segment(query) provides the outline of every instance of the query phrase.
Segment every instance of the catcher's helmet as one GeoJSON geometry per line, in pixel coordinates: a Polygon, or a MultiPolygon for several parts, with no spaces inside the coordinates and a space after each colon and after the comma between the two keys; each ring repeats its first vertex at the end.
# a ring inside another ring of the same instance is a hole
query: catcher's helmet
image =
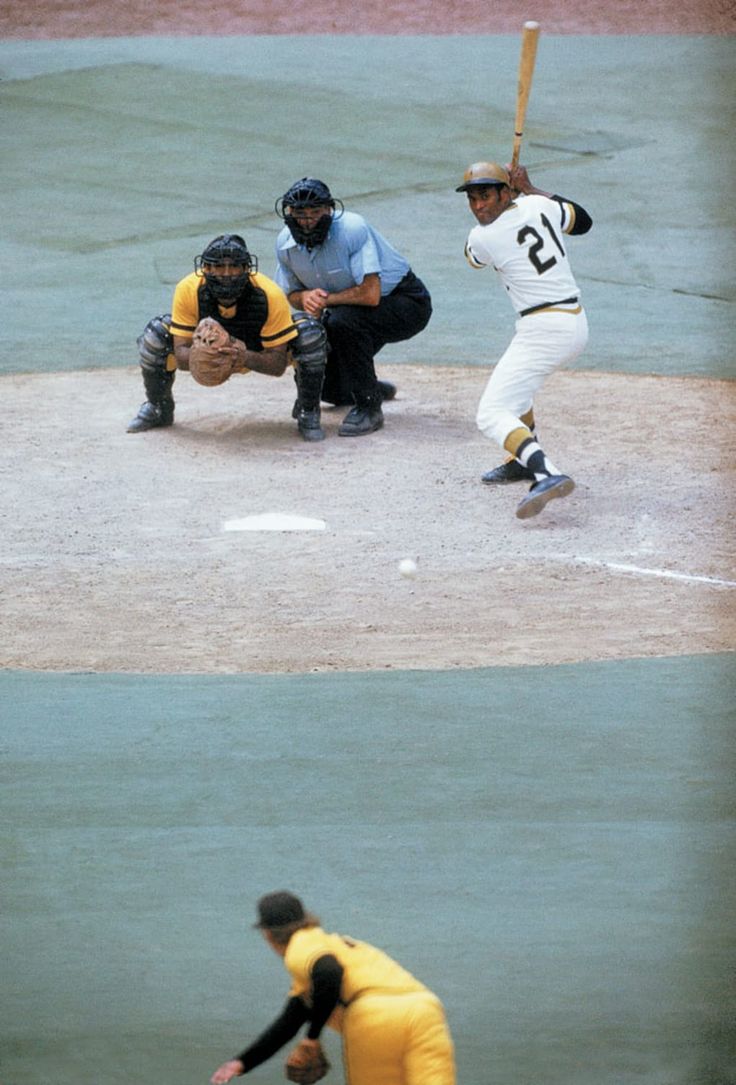
{"type": "Polygon", "coordinates": [[[250,254],[243,237],[233,234],[225,234],[217,237],[208,244],[202,253],[195,258],[194,263],[195,271],[204,278],[212,294],[219,300],[233,300],[239,297],[249,280],[249,276],[258,270],[257,258],[250,254]],[[217,275],[217,268],[227,264],[243,266],[243,272],[238,275],[217,275]]]}
{"type": "Polygon", "coordinates": [[[510,185],[510,180],[508,172],[504,167],[492,162],[478,162],[469,166],[465,171],[462,184],[454,190],[461,193],[472,187],[481,187],[510,185]]]}
{"type": "Polygon", "coordinates": [[[327,185],[317,178],[304,177],[292,185],[283,196],[276,200],[275,212],[287,225],[295,241],[300,244],[306,244],[310,249],[324,242],[330,228],[337,207],[337,218],[344,210],[342,202],[333,197],[327,185]],[[293,212],[309,208],[324,208],[326,213],[312,226],[308,227],[298,224],[293,212]]]}

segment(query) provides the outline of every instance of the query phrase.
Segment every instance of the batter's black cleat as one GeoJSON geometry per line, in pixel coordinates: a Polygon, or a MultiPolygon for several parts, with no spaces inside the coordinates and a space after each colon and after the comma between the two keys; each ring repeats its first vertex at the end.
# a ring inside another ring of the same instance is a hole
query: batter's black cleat
{"type": "Polygon", "coordinates": [[[521,502],[517,508],[516,515],[518,519],[526,519],[536,516],[543,510],[547,503],[553,499],[567,496],[572,493],[575,487],[574,481],[566,475],[555,475],[544,478],[533,484],[527,495],[521,502]]]}
{"type": "Polygon", "coordinates": [[[305,441],[312,442],[317,442],[325,439],[325,433],[321,426],[320,410],[318,408],[310,410],[299,408],[296,413],[296,418],[299,432],[305,441]]]}
{"type": "Polygon", "coordinates": [[[510,459],[497,467],[489,471],[482,475],[481,480],[483,483],[491,485],[506,484],[525,480],[530,481],[534,481],[534,474],[515,459],[510,459]]]}
{"type": "Polygon", "coordinates": [[[338,436],[360,436],[372,433],[383,427],[384,419],[380,406],[376,407],[361,407],[356,405],[346,416],[338,430],[338,436]]]}
{"type": "Polygon", "coordinates": [[[126,432],[131,433],[141,432],[154,428],[161,428],[171,426],[174,420],[174,403],[172,399],[158,404],[147,401],[143,403],[134,419],[128,424],[126,432]]]}

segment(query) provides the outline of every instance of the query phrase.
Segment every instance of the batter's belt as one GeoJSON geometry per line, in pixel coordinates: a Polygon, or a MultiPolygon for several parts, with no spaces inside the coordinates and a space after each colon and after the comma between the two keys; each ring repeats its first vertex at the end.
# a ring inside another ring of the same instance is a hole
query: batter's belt
{"type": "Polygon", "coordinates": [[[533,313],[564,305],[572,305],[577,304],[579,300],[577,296],[565,299],[541,303],[523,310],[518,313],[518,317],[524,317],[533,313]]]}

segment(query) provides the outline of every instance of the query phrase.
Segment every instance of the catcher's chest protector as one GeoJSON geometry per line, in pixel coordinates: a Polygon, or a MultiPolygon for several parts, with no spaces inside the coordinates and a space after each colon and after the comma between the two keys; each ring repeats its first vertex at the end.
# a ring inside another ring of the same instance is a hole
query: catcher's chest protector
{"type": "Polygon", "coordinates": [[[261,331],[268,318],[268,301],[265,292],[250,282],[236,302],[236,314],[232,317],[226,318],[222,316],[217,300],[211,295],[204,282],[198,289],[199,320],[209,316],[215,319],[234,337],[243,341],[250,351],[262,352],[261,331]]]}

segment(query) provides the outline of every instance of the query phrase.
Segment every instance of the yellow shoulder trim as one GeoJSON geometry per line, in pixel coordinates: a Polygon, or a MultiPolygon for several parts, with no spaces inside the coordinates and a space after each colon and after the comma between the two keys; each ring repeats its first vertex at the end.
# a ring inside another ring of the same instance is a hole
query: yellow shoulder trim
{"type": "Polygon", "coordinates": [[[481,269],[487,266],[487,265],[480,261],[466,242],[464,252],[466,259],[470,266],[476,269],[481,269]]]}
{"type": "Polygon", "coordinates": [[[199,319],[198,290],[202,280],[194,271],[178,282],[175,290],[172,305],[172,317],[170,329],[172,334],[178,337],[191,339],[199,319]]]}
{"type": "Polygon", "coordinates": [[[284,292],[274,281],[257,271],[252,277],[255,285],[265,292],[268,302],[268,317],[261,330],[261,339],[264,344],[273,347],[284,345],[297,337],[298,332],[293,322],[291,308],[284,292]]]}
{"type": "Polygon", "coordinates": [[[576,217],[575,209],[569,202],[564,202],[564,207],[566,210],[568,220],[563,232],[567,234],[571,233],[575,225],[576,217]]]}

